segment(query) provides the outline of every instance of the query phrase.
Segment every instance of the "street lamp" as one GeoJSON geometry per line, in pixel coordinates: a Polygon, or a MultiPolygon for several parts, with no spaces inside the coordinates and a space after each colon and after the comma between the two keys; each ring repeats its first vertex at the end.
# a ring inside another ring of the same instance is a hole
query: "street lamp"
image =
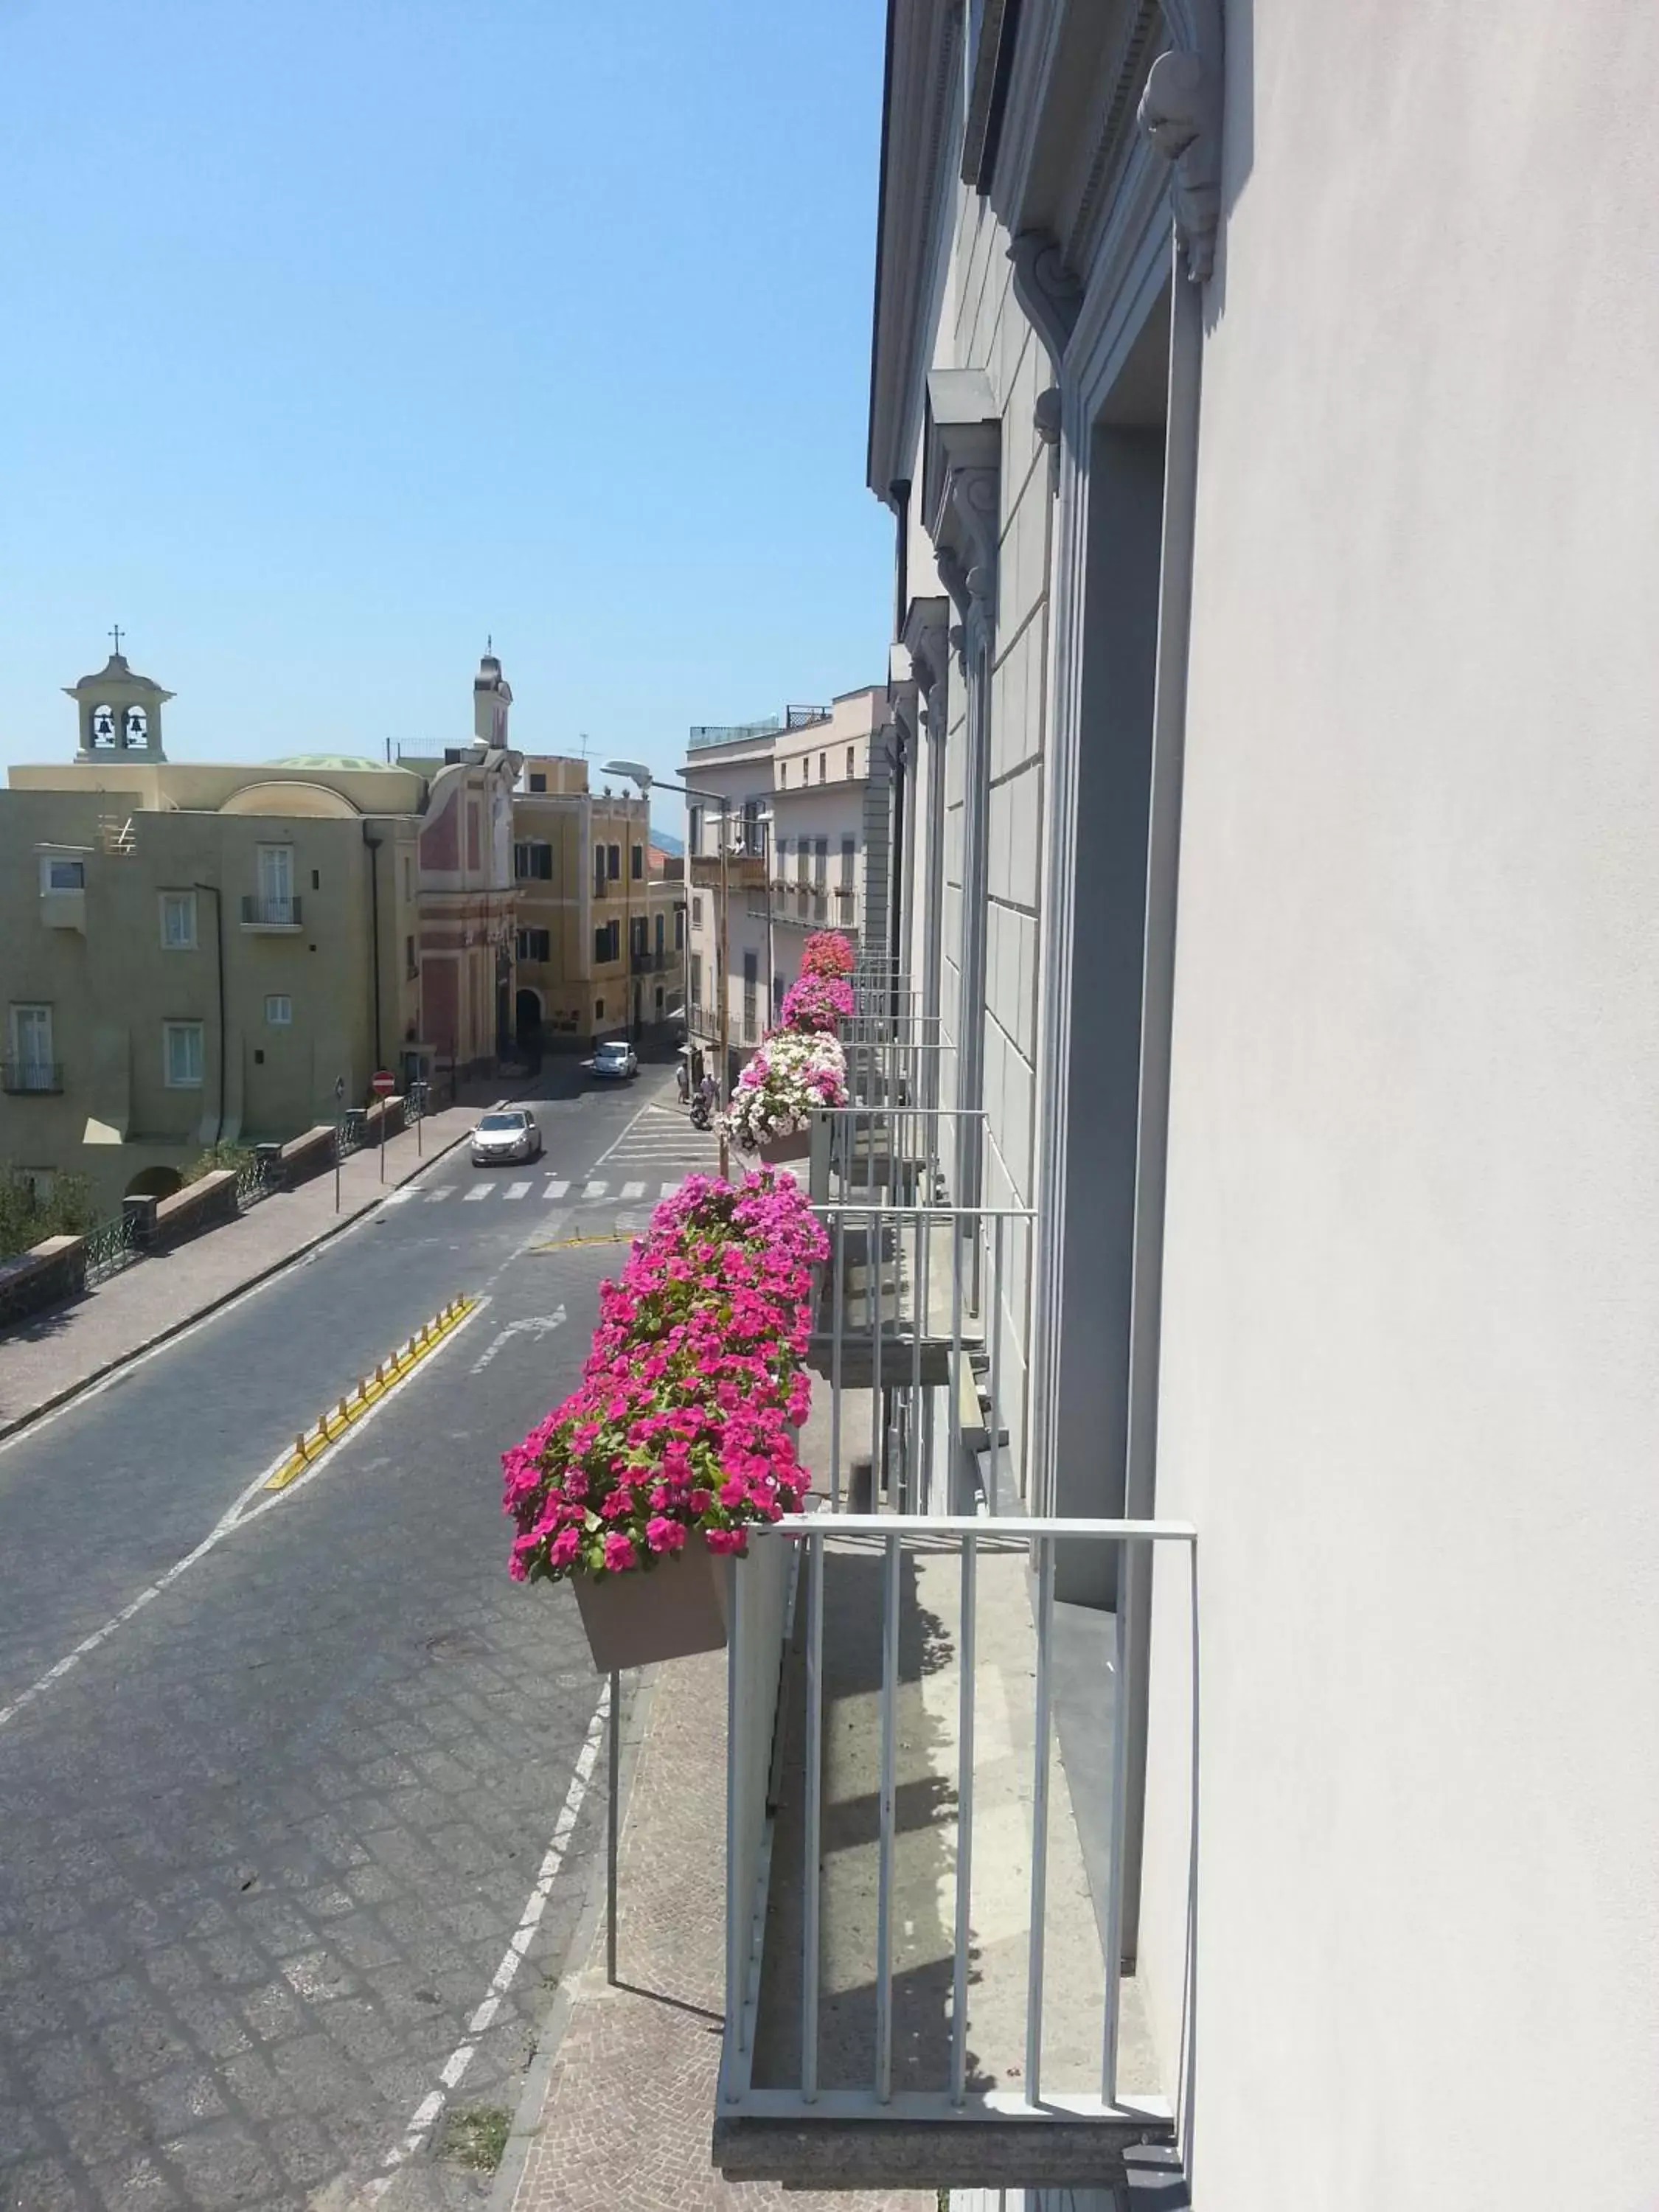
{"type": "MultiPolygon", "coordinates": [[[[720,921],[719,941],[720,1070],[718,1090],[723,1106],[730,1106],[726,1074],[729,1067],[729,853],[725,825],[729,804],[726,796],[690,786],[679,778],[666,779],[687,796],[719,806],[721,823],[720,846],[720,921]]],[[[629,777],[647,799],[654,780],[652,770],[642,763],[619,760],[605,763],[604,773],[629,777]]],[[[723,1115],[719,1131],[719,1164],[722,1180],[729,1176],[729,1143],[723,1115]]]]}

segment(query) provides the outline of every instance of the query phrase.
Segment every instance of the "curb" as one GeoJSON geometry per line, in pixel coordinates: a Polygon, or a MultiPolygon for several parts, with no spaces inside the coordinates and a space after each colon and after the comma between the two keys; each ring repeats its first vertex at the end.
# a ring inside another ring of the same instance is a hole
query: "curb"
{"type": "MultiPolygon", "coordinates": [[[[511,2212],[533,2144],[539,2136],[552,2075],[594,1945],[605,1906],[607,1865],[603,1835],[589,1875],[586,1896],[565,1955],[568,1972],[562,1972],[549,2008],[538,2027],[536,2050],[516,2105],[507,2141],[483,2212],[511,2212]]],[[[633,1782],[647,1729],[657,1670],[650,1668],[637,1680],[623,1739],[619,1784],[618,1856],[628,1821],[633,1782]]]]}
{"type": "MultiPolygon", "coordinates": [[[[6,1443],[93,1388],[278,1275],[324,1245],[357,1226],[382,1201],[376,1200],[342,1218],[186,1315],[40,1402],[11,1421],[0,1424],[0,1443],[6,1443]]],[[[410,1170],[386,1185],[387,1189],[400,1188],[465,1141],[470,1132],[464,1131],[429,1156],[418,1158],[410,1170]]]]}

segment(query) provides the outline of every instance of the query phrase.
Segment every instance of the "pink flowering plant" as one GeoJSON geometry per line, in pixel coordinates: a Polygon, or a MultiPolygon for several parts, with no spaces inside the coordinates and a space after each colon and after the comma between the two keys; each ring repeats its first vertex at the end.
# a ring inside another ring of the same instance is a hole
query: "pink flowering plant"
{"type": "Polygon", "coordinates": [[[812,933],[807,938],[802,951],[801,975],[851,976],[854,965],[854,953],[850,941],[838,931],[824,930],[812,933]]]}
{"type": "Polygon", "coordinates": [[[781,1029],[769,1033],[741,1072],[725,1122],[728,1140],[746,1152],[809,1127],[813,1113],[823,1108],[845,1106],[848,1097],[845,1054],[834,1034],[781,1029]]]}
{"type": "Polygon", "coordinates": [[[850,1018],[855,1010],[852,986],[840,975],[804,973],[785,994],[781,1009],[781,1026],[787,1030],[833,1033],[841,1020],[850,1018]]]}
{"type": "Polygon", "coordinates": [[[744,1554],[747,1526],[796,1510],[810,1482],[796,1455],[797,1432],[807,1413],[811,1389],[803,1365],[811,1325],[811,1267],[827,1255],[826,1237],[794,1181],[763,1171],[738,1185],[694,1176],[655,1211],[648,1234],[636,1242],[619,1281],[601,1286],[599,1323],[579,1388],[503,1457],[505,1510],[516,1523],[508,1569],[516,1581],[646,1571],[696,1540],[715,1553],[744,1554]]]}

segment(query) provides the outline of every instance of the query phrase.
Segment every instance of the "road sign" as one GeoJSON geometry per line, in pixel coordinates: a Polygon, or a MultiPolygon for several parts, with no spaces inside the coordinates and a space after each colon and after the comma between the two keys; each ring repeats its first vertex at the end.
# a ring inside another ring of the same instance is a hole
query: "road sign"
{"type": "Polygon", "coordinates": [[[382,1070],[375,1072],[371,1080],[371,1088],[378,1097],[386,1097],[396,1090],[396,1077],[392,1072],[382,1070]]]}

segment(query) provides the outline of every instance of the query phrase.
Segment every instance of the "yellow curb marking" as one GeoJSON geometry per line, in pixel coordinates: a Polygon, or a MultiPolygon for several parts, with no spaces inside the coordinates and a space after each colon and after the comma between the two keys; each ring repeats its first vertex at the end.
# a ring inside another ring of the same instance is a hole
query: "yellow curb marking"
{"type": "Polygon", "coordinates": [[[292,1455],[263,1485],[267,1492],[281,1491],[295,1480],[322,1451],[343,1437],[348,1429],[433,1352],[477,1305],[477,1298],[467,1295],[448,1303],[390,1358],[377,1364],[372,1376],[360,1379],[354,1392],[342,1397],[334,1409],[322,1416],[314,1428],[297,1434],[292,1455]]]}

